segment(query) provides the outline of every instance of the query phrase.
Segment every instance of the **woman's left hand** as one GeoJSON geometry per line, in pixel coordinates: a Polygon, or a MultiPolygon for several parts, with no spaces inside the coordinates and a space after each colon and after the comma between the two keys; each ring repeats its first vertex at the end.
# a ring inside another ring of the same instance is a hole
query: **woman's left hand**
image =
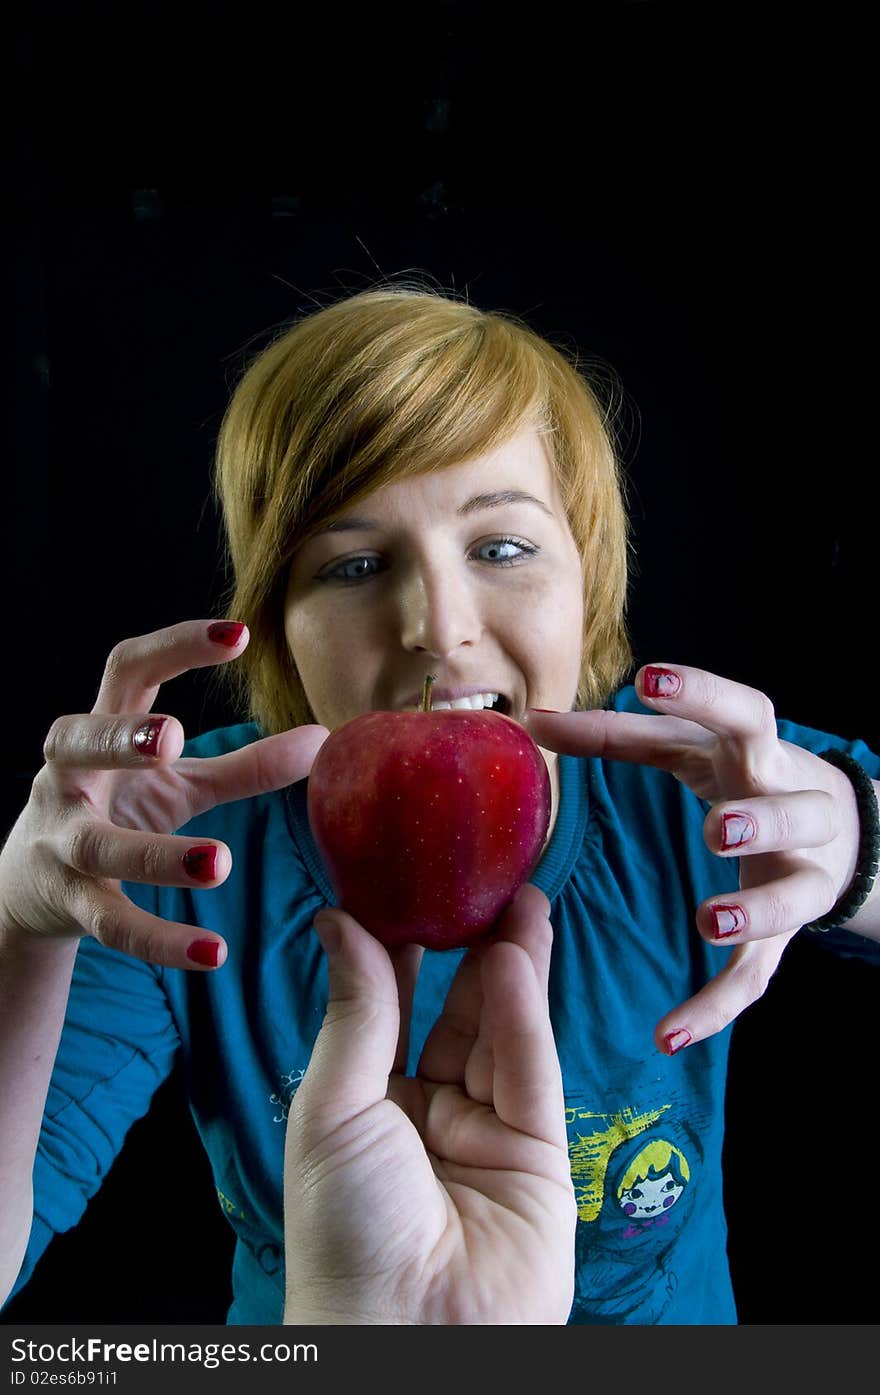
{"type": "MultiPolygon", "coordinates": [[[[847,775],[817,756],[779,738],[771,700],[757,690],[695,668],[664,664],[642,667],[634,683],[640,700],[662,716],[602,711],[578,713],[529,713],[528,730],[540,745],[558,752],[643,763],[668,771],[711,806],[703,825],[707,847],[720,857],[740,859],[740,894],[710,897],[696,909],[698,933],[711,944],[736,947],[723,968],[698,993],[663,1016],[654,1030],[657,1047],[668,1054],[720,1031],[763,993],[785,948],[798,929],[827,913],[847,890],[855,875],[860,829],[854,790],[847,775]]],[[[879,935],[876,892],[859,912],[857,928],[865,935],[879,935]]]]}

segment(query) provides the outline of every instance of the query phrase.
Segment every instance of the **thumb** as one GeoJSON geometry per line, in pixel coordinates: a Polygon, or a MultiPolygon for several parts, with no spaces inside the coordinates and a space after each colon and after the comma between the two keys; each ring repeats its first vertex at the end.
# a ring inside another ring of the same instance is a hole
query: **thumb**
{"type": "Polygon", "coordinates": [[[312,1113],[319,1113],[326,1128],[334,1127],[386,1097],[398,1039],[400,1013],[397,980],[392,962],[383,945],[345,912],[336,909],[319,911],[314,925],[328,959],[329,993],[327,1009],[306,1073],[295,1098],[312,1113]]]}

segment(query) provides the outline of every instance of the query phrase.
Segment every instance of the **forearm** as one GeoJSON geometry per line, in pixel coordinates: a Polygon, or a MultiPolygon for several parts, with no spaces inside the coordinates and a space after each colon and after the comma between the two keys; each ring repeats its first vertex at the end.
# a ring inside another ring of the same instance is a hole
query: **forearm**
{"type": "Polygon", "coordinates": [[[38,940],[0,924],[0,1302],[5,1301],[18,1274],[30,1232],[33,1211],[32,1184],[33,1166],[49,1085],[67,1006],[72,972],[79,941],[75,938],[38,940]]]}

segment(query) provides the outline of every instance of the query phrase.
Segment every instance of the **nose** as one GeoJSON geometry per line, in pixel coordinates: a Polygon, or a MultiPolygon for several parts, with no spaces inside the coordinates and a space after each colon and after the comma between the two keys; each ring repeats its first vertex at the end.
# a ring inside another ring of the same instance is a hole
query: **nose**
{"type": "Polygon", "coordinates": [[[478,643],[483,628],[476,596],[465,576],[455,574],[453,569],[437,569],[421,566],[414,567],[402,589],[401,598],[400,632],[403,648],[414,653],[426,653],[439,659],[449,656],[462,646],[471,646],[478,643]]]}

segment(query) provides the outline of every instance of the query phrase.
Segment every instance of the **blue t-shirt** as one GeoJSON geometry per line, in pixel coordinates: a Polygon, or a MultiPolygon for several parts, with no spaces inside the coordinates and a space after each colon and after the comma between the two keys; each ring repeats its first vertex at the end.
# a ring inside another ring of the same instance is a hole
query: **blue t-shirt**
{"type": "MultiPolygon", "coordinates": [[[[551,1012],[562,1066],[571,1162],[578,1206],[576,1291],[570,1322],[581,1324],[731,1324],[737,1321],[726,1255],[721,1164],[729,1029],[670,1058],[656,1051],[652,1035],[655,1021],[718,972],[730,951],[705,944],[694,927],[695,909],[704,898],[737,889],[738,863],[710,855],[701,830],[708,806],[669,775],[643,765],[561,756],[559,812],[552,839],[532,879],[550,898],[554,938],[550,984],[551,1012]]],[[[225,967],[210,975],[163,970],[83,939],[48,1100],[34,1174],[35,1218],[26,1259],[14,1292],[20,1291],[52,1235],[75,1224],[115,1158],[131,1122],[141,1116],[181,1050],[194,1120],[209,1157],[220,1206],[236,1233],[230,1324],[279,1323],[283,1306],[282,1155],[288,1112],[323,1018],[327,991],[325,960],[311,925],[316,912],[335,898],[309,830],[304,780],[284,790],[218,807],[186,825],[187,835],[223,839],[232,850],[234,871],[221,887],[207,891],[125,885],[128,895],[164,918],[223,933],[230,949],[225,967]]],[[[425,953],[413,1012],[410,1070],[434,1020],[462,952],[425,953]]],[[[814,751],[839,745],[880,778],[880,760],[864,746],[780,721],[779,736],[814,751]]],[[[209,757],[258,739],[255,725],[211,731],[188,744],[187,754],[209,757]]],[[[878,956],[879,946],[845,930],[821,938],[841,951],[878,956]]],[[[645,711],[629,687],[613,702],[616,710],[645,711]]]]}

